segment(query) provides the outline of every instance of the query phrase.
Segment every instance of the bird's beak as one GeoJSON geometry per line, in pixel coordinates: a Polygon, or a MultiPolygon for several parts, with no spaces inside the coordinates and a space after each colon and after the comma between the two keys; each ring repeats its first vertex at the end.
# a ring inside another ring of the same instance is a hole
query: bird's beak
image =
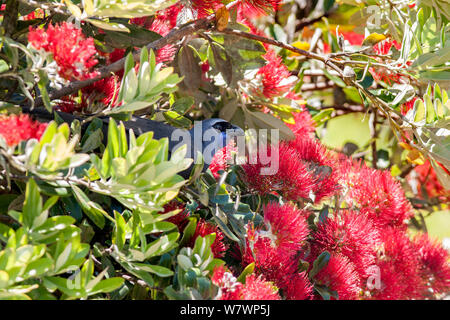
{"type": "Polygon", "coordinates": [[[245,131],[239,127],[234,125],[233,124],[231,131],[232,129],[232,135],[237,137],[238,136],[245,136],[245,131]]]}

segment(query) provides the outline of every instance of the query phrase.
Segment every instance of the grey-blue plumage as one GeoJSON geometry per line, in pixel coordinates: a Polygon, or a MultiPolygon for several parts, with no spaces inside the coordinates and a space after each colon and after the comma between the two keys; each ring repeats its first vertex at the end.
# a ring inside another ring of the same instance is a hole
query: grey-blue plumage
{"type": "MultiPolygon", "coordinates": [[[[127,130],[132,129],[137,136],[149,131],[154,133],[153,138],[158,139],[167,137],[169,142],[169,155],[178,148],[186,144],[187,146],[187,152],[186,157],[193,158],[195,164],[197,161],[197,151],[202,154],[204,161],[204,170],[207,169],[215,153],[228,144],[229,140],[237,136],[244,135],[244,131],[240,128],[231,124],[223,119],[215,118],[194,122],[194,126],[189,130],[177,128],[164,123],[134,116],[130,120],[122,122],[127,130]]],[[[27,108],[23,108],[23,112],[28,113],[36,117],[38,120],[47,122],[53,120],[53,115],[49,113],[44,109],[37,109],[31,110],[27,108]]],[[[57,112],[62,119],[69,124],[76,119],[81,120],[84,118],[72,114],[61,112],[57,112]]],[[[100,117],[104,124],[102,129],[105,145],[106,143],[109,119],[105,117],[100,117]]],[[[184,178],[188,178],[192,167],[180,173],[184,178]]],[[[82,131],[86,130],[88,123],[82,125],[82,131]]]]}

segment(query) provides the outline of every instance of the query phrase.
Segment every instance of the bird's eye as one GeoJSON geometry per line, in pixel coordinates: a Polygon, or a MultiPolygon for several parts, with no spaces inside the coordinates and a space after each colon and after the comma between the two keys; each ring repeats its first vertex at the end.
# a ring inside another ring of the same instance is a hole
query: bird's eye
{"type": "Polygon", "coordinates": [[[233,128],[231,124],[227,122],[223,121],[224,122],[219,122],[215,123],[212,127],[221,132],[223,132],[229,129],[231,129],[233,128]]]}

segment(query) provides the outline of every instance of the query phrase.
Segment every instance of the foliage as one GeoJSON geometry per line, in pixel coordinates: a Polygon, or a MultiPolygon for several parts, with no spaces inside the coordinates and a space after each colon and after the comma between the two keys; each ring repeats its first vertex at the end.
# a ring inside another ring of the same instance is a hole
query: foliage
{"type": "Polygon", "coordinates": [[[450,194],[449,6],[447,0],[421,1],[350,0],[304,1],[279,0],[106,1],[11,1],[1,7],[0,80],[0,299],[440,299],[449,294],[450,269],[448,252],[428,235],[424,217],[449,206],[450,194]],[[245,130],[245,150],[231,143],[217,153],[209,169],[187,156],[189,145],[173,150],[171,137],[139,127],[137,120],[164,122],[188,132],[194,121],[219,117],[245,130]],[[320,140],[332,120],[354,112],[368,117],[370,140],[364,145],[347,143],[330,151],[320,140]],[[420,234],[410,238],[411,229],[420,234]]]}

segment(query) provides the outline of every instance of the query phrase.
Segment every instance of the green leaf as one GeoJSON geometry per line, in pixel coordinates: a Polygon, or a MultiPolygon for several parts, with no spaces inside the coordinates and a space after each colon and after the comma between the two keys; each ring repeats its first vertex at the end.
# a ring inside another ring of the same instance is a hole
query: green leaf
{"type": "Polygon", "coordinates": [[[245,267],[245,268],[241,273],[237,279],[237,281],[243,284],[245,284],[246,280],[246,277],[251,274],[252,274],[255,268],[255,263],[253,262],[251,263],[245,267]]]}
{"type": "Polygon", "coordinates": [[[146,224],[143,228],[143,232],[146,234],[150,234],[166,232],[173,230],[174,229],[178,227],[174,224],[170,222],[166,221],[158,221],[158,222],[146,224]]]}
{"type": "Polygon", "coordinates": [[[194,266],[190,258],[184,255],[180,254],[177,257],[177,261],[179,266],[184,270],[186,271],[194,267],[194,266]]]}
{"type": "Polygon", "coordinates": [[[142,270],[155,274],[160,277],[169,277],[173,275],[174,274],[173,271],[165,267],[157,265],[153,265],[141,263],[133,263],[135,266],[142,270]]]}
{"type": "Polygon", "coordinates": [[[29,179],[26,188],[25,195],[25,199],[23,209],[23,222],[26,227],[31,228],[35,219],[41,214],[42,208],[42,202],[37,185],[34,179],[29,179]]]}
{"type": "Polygon", "coordinates": [[[319,216],[319,221],[320,223],[324,223],[328,217],[329,212],[329,208],[326,204],[323,209],[320,211],[319,216]]]}
{"type": "Polygon", "coordinates": [[[189,183],[195,183],[199,177],[200,177],[203,171],[204,165],[204,160],[203,156],[201,152],[197,150],[197,156],[196,158],[197,160],[193,167],[189,177],[189,183]]]}
{"type": "Polygon", "coordinates": [[[109,215],[102,209],[100,205],[90,200],[84,192],[80,188],[75,185],[71,185],[74,194],[78,201],[84,213],[101,229],[103,229],[105,222],[105,216],[109,215]]]}
{"type": "Polygon", "coordinates": [[[324,251],[319,255],[313,263],[313,266],[310,272],[309,271],[309,276],[311,279],[315,277],[320,270],[325,267],[328,263],[330,258],[330,254],[328,251],[324,251]]]}
{"type": "Polygon", "coordinates": [[[84,153],[90,152],[96,149],[102,144],[103,138],[103,133],[101,129],[97,129],[97,130],[93,132],[88,135],[84,135],[87,136],[87,137],[81,146],[81,151],[84,153]]]}
{"type": "Polygon", "coordinates": [[[97,27],[102,29],[105,31],[115,31],[123,33],[128,32],[129,34],[130,30],[124,24],[120,23],[116,23],[103,20],[93,19],[85,19],[85,21],[86,21],[97,27]]]}
{"type": "Polygon", "coordinates": [[[194,103],[194,99],[191,97],[183,97],[179,99],[178,99],[171,105],[171,109],[179,114],[184,114],[192,107],[194,103]]]}
{"type": "Polygon", "coordinates": [[[324,69],[323,70],[324,74],[327,78],[331,80],[337,85],[340,87],[345,88],[347,86],[345,82],[339,77],[336,75],[332,75],[328,70],[324,69]]]}
{"type": "Polygon", "coordinates": [[[210,47],[212,51],[213,55],[213,60],[212,62],[219,72],[222,74],[223,78],[227,84],[231,84],[233,75],[233,71],[232,73],[233,68],[230,57],[227,55],[226,50],[224,50],[221,46],[216,43],[211,43],[210,47]]]}
{"type": "Polygon", "coordinates": [[[257,128],[278,129],[280,133],[280,138],[284,140],[291,140],[295,138],[294,134],[288,126],[281,120],[269,114],[257,111],[255,112],[249,112],[251,111],[245,113],[246,117],[249,116],[257,128]]]}
{"type": "Polygon", "coordinates": [[[353,87],[344,87],[343,90],[347,98],[359,104],[363,103],[359,94],[358,89],[357,89],[353,87]]]}
{"type": "Polygon", "coordinates": [[[114,210],[116,226],[115,229],[115,236],[112,243],[116,244],[117,248],[120,250],[122,250],[125,243],[126,235],[126,223],[123,217],[119,212],[115,211],[114,210]]]}
{"type": "Polygon", "coordinates": [[[126,33],[122,31],[115,31],[105,30],[105,36],[104,41],[108,44],[115,48],[124,49],[131,47],[142,47],[160,38],[162,36],[155,32],[139,27],[135,25],[127,24],[121,24],[130,31],[126,33]]]}
{"type": "Polygon", "coordinates": [[[331,291],[328,287],[315,284],[314,289],[324,300],[330,300],[332,296],[333,297],[336,299],[338,299],[338,295],[336,291],[331,291]]]}
{"type": "Polygon", "coordinates": [[[183,236],[180,242],[180,246],[182,247],[187,245],[194,234],[196,229],[197,223],[197,218],[193,217],[189,217],[188,219],[189,221],[183,231],[183,236]]]}
{"type": "Polygon", "coordinates": [[[9,70],[9,66],[8,64],[5,60],[1,59],[0,60],[0,73],[2,73],[9,70]]]}
{"type": "Polygon", "coordinates": [[[111,292],[117,289],[123,285],[125,279],[117,277],[113,277],[113,278],[106,279],[101,281],[96,285],[92,288],[90,294],[105,293],[111,292]]]}
{"type": "Polygon", "coordinates": [[[192,121],[189,119],[183,116],[175,111],[169,110],[170,111],[163,112],[163,115],[169,124],[171,124],[177,127],[181,127],[188,128],[192,125],[192,121]]]}
{"type": "Polygon", "coordinates": [[[424,120],[426,115],[426,112],[425,105],[422,100],[418,99],[414,102],[413,113],[414,111],[414,122],[420,122],[424,120]]]}
{"type": "Polygon", "coordinates": [[[450,81],[450,71],[446,70],[435,70],[429,69],[431,70],[420,72],[419,73],[418,78],[421,79],[425,80],[442,81],[450,81]]]}
{"type": "Polygon", "coordinates": [[[55,270],[59,270],[63,268],[69,260],[69,258],[72,252],[72,243],[69,243],[61,253],[55,262],[55,270]]]}
{"type": "Polygon", "coordinates": [[[27,278],[32,278],[39,277],[52,270],[53,262],[53,260],[49,258],[44,257],[34,261],[27,265],[27,266],[22,276],[22,278],[26,279],[27,278]]]}
{"type": "Polygon", "coordinates": [[[436,66],[438,66],[447,62],[450,60],[450,47],[446,47],[448,48],[443,48],[435,52],[430,53],[426,53],[418,57],[415,62],[411,65],[411,68],[418,68],[423,69],[427,67],[436,66]]]}
{"type": "Polygon", "coordinates": [[[11,202],[19,196],[16,194],[1,194],[0,197],[0,214],[6,214],[8,210],[8,208],[11,202]]]}
{"type": "Polygon", "coordinates": [[[391,90],[392,92],[393,90],[394,94],[397,93],[394,100],[389,104],[393,106],[401,104],[409,100],[415,95],[415,91],[413,87],[410,85],[405,84],[399,85],[395,84],[391,90]]]}
{"type": "Polygon", "coordinates": [[[158,11],[162,10],[170,6],[176,2],[176,0],[154,0],[150,1],[140,0],[131,0],[127,1],[123,0],[117,0],[114,2],[107,0],[99,0],[94,2],[93,14],[97,16],[109,17],[126,18],[133,18],[149,16],[154,15],[158,11]]]}
{"type": "Polygon", "coordinates": [[[180,50],[177,55],[178,68],[180,71],[180,75],[184,77],[183,84],[190,90],[195,91],[200,87],[202,79],[202,72],[199,63],[200,62],[198,58],[194,53],[194,49],[190,46],[183,46],[180,50]]]}
{"type": "Polygon", "coordinates": [[[435,121],[436,115],[434,108],[434,106],[430,96],[429,95],[425,95],[424,98],[425,102],[426,116],[426,123],[431,123],[435,121]]]}
{"type": "Polygon", "coordinates": [[[84,293],[82,289],[77,289],[73,288],[73,284],[72,284],[71,280],[58,277],[44,277],[43,282],[44,286],[48,288],[50,290],[51,287],[54,291],[54,289],[58,289],[65,294],[70,297],[75,298],[80,298],[86,296],[85,291],[84,293]]]}
{"type": "Polygon", "coordinates": [[[121,105],[121,106],[113,108],[112,110],[108,111],[108,114],[114,114],[128,112],[134,112],[146,108],[157,101],[160,97],[161,96],[155,96],[153,101],[135,101],[121,105]]]}
{"type": "Polygon", "coordinates": [[[122,98],[124,102],[132,102],[136,96],[138,92],[138,79],[136,74],[133,68],[126,74],[124,78],[123,83],[121,87],[121,92],[123,89],[123,94],[122,98]]]}
{"type": "Polygon", "coordinates": [[[38,240],[42,242],[47,238],[55,235],[61,232],[70,226],[75,223],[75,219],[70,216],[54,216],[49,218],[40,226],[33,229],[33,234],[31,234],[32,239],[38,240]]]}
{"type": "Polygon", "coordinates": [[[39,75],[38,88],[39,88],[42,100],[47,111],[51,112],[53,111],[53,107],[49,96],[46,87],[48,83],[48,79],[45,73],[41,70],[39,71],[39,75]]]}
{"type": "Polygon", "coordinates": [[[3,270],[0,270],[0,289],[6,288],[8,285],[9,280],[9,276],[7,272],[3,270]]]}
{"type": "Polygon", "coordinates": [[[230,229],[219,217],[215,216],[214,215],[214,220],[217,224],[221,231],[231,240],[237,242],[239,242],[239,239],[230,229]]]}
{"type": "Polygon", "coordinates": [[[312,117],[312,118],[316,124],[317,128],[318,127],[320,126],[331,118],[331,114],[334,112],[334,108],[326,108],[328,109],[323,109],[318,113],[312,117]]]}

